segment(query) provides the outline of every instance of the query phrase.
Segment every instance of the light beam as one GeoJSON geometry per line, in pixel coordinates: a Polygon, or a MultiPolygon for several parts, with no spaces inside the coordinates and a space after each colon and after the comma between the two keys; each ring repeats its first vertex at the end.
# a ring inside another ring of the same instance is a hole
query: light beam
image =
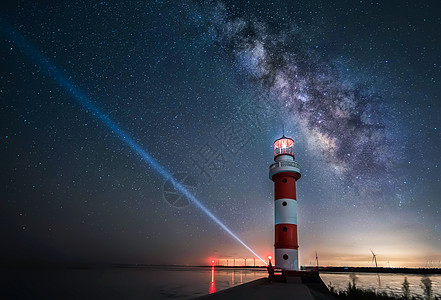
{"type": "Polygon", "coordinates": [[[15,42],[15,43],[33,63],[40,65],[43,70],[50,75],[53,80],[62,88],[69,93],[76,101],[108,127],[125,143],[139,155],[141,159],[147,163],[163,177],[171,182],[175,189],[183,194],[198,208],[217,224],[221,228],[262,261],[266,264],[266,262],[238,237],[201,202],[188,190],[180,183],[145,150],[122,129],[117,125],[92,102],[83,91],[74,85],[67,72],[58,68],[53,64],[35,47],[21,35],[11,28],[4,20],[0,19],[0,24],[2,33],[15,42]]]}

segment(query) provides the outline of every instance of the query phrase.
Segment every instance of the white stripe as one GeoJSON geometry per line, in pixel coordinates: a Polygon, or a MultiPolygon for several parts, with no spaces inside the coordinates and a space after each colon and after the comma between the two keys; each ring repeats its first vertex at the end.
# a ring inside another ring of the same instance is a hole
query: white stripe
{"type": "Polygon", "coordinates": [[[284,223],[289,224],[296,224],[297,226],[297,201],[293,199],[286,198],[282,198],[282,199],[275,200],[275,225],[284,223]],[[282,205],[285,204],[287,205],[282,205]]]}
{"type": "Polygon", "coordinates": [[[293,270],[297,271],[299,270],[298,257],[298,250],[294,249],[275,249],[275,267],[282,268],[285,270],[293,270]],[[287,255],[288,259],[284,259],[284,255],[287,255]]]}

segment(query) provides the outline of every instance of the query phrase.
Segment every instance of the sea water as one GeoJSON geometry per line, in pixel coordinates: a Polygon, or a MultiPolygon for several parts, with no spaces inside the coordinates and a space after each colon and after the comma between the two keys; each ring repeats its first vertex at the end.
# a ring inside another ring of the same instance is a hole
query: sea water
{"type": "MultiPolygon", "coordinates": [[[[355,276],[356,287],[366,290],[372,290],[378,293],[385,292],[389,294],[394,294],[399,296],[403,295],[402,285],[406,277],[409,284],[409,288],[411,296],[416,296],[423,297],[424,292],[421,281],[424,278],[429,278],[432,282],[432,288],[433,296],[441,297],[441,275],[434,275],[400,274],[391,273],[393,274],[361,273],[353,273],[355,276]]],[[[337,290],[347,290],[350,281],[352,285],[352,280],[350,276],[351,273],[325,273],[321,272],[320,276],[323,282],[328,286],[332,286],[337,290]]]]}
{"type": "Polygon", "coordinates": [[[154,266],[146,267],[130,267],[79,269],[0,269],[0,299],[131,299],[190,299],[222,290],[255,280],[260,278],[267,277],[267,269],[231,268],[154,266]]]}

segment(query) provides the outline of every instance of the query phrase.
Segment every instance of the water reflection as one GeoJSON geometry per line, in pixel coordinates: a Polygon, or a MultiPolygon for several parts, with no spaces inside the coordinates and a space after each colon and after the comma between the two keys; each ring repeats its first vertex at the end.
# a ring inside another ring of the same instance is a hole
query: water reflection
{"type": "Polygon", "coordinates": [[[215,279],[215,268],[213,265],[211,268],[211,278],[209,292],[211,294],[216,292],[215,279]]]}
{"type": "MultiPolygon", "coordinates": [[[[402,274],[386,273],[382,274],[374,273],[356,273],[356,286],[361,289],[368,290],[372,290],[378,293],[385,292],[390,294],[403,295],[403,286],[406,286],[407,293],[413,297],[424,297],[425,293],[427,294],[422,279],[426,278],[427,276],[416,274],[402,274]]],[[[325,284],[334,288],[335,290],[346,291],[348,287],[348,283],[353,283],[353,274],[351,278],[351,273],[326,273],[322,272],[320,276],[325,284]]],[[[435,274],[430,275],[432,295],[441,296],[441,275],[435,274]]]]}
{"type": "MultiPolygon", "coordinates": [[[[252,281],[259,278],[266,277],[267,273],[266,269],[242,269],[226,268],[211,266],[211,269],[206,269],[211,271],[206,273],[207,275],[210,274],[210,283],[208,292],[211,294],[230,287],[235,286],[252,281]],[[217,280],[217,285],[215,284],[217,280]]],[[[205,283],[207,284],[208,279],[205,283]]]]}

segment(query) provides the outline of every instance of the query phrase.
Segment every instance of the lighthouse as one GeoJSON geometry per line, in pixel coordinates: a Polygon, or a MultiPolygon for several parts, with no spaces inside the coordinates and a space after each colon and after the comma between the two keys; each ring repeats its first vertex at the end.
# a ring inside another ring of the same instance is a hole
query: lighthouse
{"type": "Polygon", "coordinates": [[[280,268],[286,271],[299,271],[298,252],[299,244],[298,244],[297,221],[296,181],[301,177],[300,164],[295,160],[294,151],[294,143],[293,139],[289,138],[283,136],[274,142],[274,163],[269,166],[269,178],[274,182],[275,232],[275,256],[274,264],[276,268],[280,268]]]}

